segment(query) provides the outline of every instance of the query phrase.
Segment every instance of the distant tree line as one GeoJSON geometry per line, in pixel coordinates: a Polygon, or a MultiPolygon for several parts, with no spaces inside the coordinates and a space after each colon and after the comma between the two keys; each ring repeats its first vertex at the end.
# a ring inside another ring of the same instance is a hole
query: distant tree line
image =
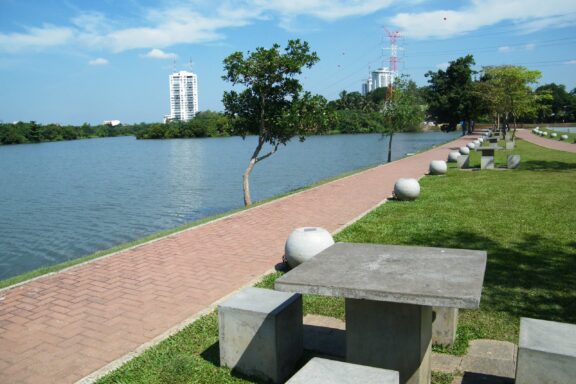
{"type": "Polygon", "coordinates": [[[166,123],[140,124],[138,130],[135,135],[139,139],[161,139],[184,138],[217,137],[231,136],[231,126],[228,117],[219,112],[207,111],[197,112],[195,117],[187,122],[175,121],[166,123]]]}
{"type": "Polygon", "coordinates": [[[44,125],[31,120],[30,122],[0,123],[0,145],[15,144],[36,143],[56,141],[62,141],[102,137],[109,137],[134,135],[141,128],[138,126],[131,126],[119,125],[115,126],[103,125],[99,125],[93,126],[86,123],[80,126],[49,124],[44,125]]]}

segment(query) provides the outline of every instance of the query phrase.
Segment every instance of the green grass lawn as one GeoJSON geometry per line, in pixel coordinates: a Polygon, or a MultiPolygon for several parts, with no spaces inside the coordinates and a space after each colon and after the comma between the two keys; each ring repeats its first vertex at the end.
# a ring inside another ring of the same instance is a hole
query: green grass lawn
{"type": "MultiPolygon", "coordinates": [[[[460,311],[458,343],[450,350],[435,347],[436,350],[458,354],[464,353],[470,339],[485,338],[517,342],[520,316],[576,323],[576,215],[573,208],[576,197],[576,155],[538,147],[519,140],[513,153],[522,155],[521,167],[517,170],[463,171],[451,168],[446,176],[428,176],[420,180],[422,192],[420,198],[413,202],[389,201],[337,235],[337,241],[414,245],[486,250],[489,254],[480,309],[460,311]]],[[[228,369],[219,368],[217,315],[213,313],[202,318],[102,379],[97,383],[241,383],[254,381],[232,375],[228,369]]],[[[343,300],[305,295],[304,312],[344,318],[343,300]]],[[[435,373],[432,381],[436,384],[451,383],[451,375],[435,373]]],[[[266,277],[258,286],[270,288],[280,272],[266,277]]],[[[498,151],[496,159],[497,164],[505,164],[506,151],[498,151]]],[[[472,153],[471,166],[479,166],[479,154],[472,153]]]]}

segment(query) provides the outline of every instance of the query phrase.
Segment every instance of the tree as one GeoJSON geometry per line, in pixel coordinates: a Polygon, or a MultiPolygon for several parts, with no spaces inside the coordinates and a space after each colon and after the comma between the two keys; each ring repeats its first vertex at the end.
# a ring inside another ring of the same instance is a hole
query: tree
{"type": "Polygon", "coordinates": [[[478,87],[481,91],[480,93],[491,112],[496,116],[497,124],[497,128],[500,128],[500,117],[504,118],[503,130],[507,128],[511,119],[516,129],[517,117],[536,112],[538,96],[534,94],[529,85],[535,84],[541,76],[541,72],[537,70],[530,70],[521,66],[504,65],[502,66],[491,66],[483,67],[482,74],[478,87]]]}
{"type": "Polygon", "coordinates": [[[540,108],[538,109],[542,112],[539,117],[541,122],[555,122],[576,121],[576,96],[566,91],[565,85],[561,84],[550,83],[538,87],[535,91],[536,95],[549,95],[549,98],[541,98],[538,102],[540,108]]]}
{"type": "Polygon", "coordinates": [[[439,123],[446,123],[449,131],[455,130],[458,123],[463,120],[467,121],[469,125],[472,120],[477,118],[479,105],[477,96],[473,91],[473,82],[472,75],[476,73],[471,67],[475,62],[472,55],[468,55],[451,62],[446,70],[428,71],[425,76],[429,78],[429,86],[426,92],[429,113],[432,118],[439,123]]]}
{"type": "Polygon", "coordinates": [[[303,68],[311,68],[319,59],[315,52],[310,52],[309,43],[291,39],[282,53],[278,44],[274,44],[269,50],[259,46],[254,52],[248,52],[246,58],[242,52],[235,52],[224,59],[224,67],[226,74],[222,78],[236,85],[241,85],[247,88],[240,92],[232,91],[224,92],[223,99],[226,115],[230,117],[233,133],[244,137],[253,133],[258,135],[257,144],[243,175],[244,202],[247,206],[252,203],[250,194],[249,177],[255,164],[273,155],[281,145],[285,145],[295,136],[299,136],[302,142],[307,135],[322,131],[327,127],[326,101],[323,97],[302,91],[302,86],[296,76],[301,74],[303,68]],[[261,154],[266,144],[270,145],[270,149],[261,154]]]}
{"type": "Polygon", "coordinates": [[[392,155],[392,143],[394,132],[402,132],[417,131],[425,116],[424,111],[418,96],[418,89],[413,81],[409,81],[404,78],[397,79],[394,85],[392,96],[384,104],[382,112],[385,120],[385,124],[382,128],[382,134],[389,137],[388,148],[388,157],[387,161],[390,162],[392,155]]]}

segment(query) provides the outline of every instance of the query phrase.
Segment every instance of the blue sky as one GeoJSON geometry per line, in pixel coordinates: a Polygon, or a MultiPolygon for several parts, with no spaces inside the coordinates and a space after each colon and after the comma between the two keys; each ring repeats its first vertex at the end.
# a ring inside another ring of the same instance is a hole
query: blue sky
{"type": "Polygon", "coordinates": [[[426,85],[425,72],[447,66],[448,62],[469,53],[474,55],[477,66],[512,64],[542,70],[541,84],[553,82],[563,84],[570,90],[576,87],[576,0],[479,0],[457,1],[395,0],[245,0],[214,1],[206,0],[104,0],[96,1],[64,0],[0,0],[0,121],[34,120],[42,123],[81,124],[85,122],[97,124],[110,119],[118,119],[126,123],[159,121],[169,112],[168,75],[174,70],[191,69],[198,74],[200,110],[222,110],[221,97],[230,85],[222,80],[222,60],[232,52],[252,50],[258,46],[269,47],[276,42],[284,45],[289,39],[300,38],[309,42],[322,60],[313,68],[303,73],[301,79],[306,89],[334,100],[342,90],[358,91],[369,70],[388,64],[388,44],[384,30],[401,31],[398,69],[421,85],[426,85]]]}

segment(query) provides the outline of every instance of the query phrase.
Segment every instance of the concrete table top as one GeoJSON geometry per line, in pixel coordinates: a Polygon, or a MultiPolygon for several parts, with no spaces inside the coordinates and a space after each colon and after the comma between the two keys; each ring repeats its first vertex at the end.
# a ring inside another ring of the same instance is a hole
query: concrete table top
{"type": "Polygon", "coordinates": [[[342,297],[353,299],[363,299],[430,306],[461,308],[479,308],[480,299],[487,257],[486,251],[441,248],[345,243],[337,243],[284,275],[275,282],[275,290],[342,297]]]}

